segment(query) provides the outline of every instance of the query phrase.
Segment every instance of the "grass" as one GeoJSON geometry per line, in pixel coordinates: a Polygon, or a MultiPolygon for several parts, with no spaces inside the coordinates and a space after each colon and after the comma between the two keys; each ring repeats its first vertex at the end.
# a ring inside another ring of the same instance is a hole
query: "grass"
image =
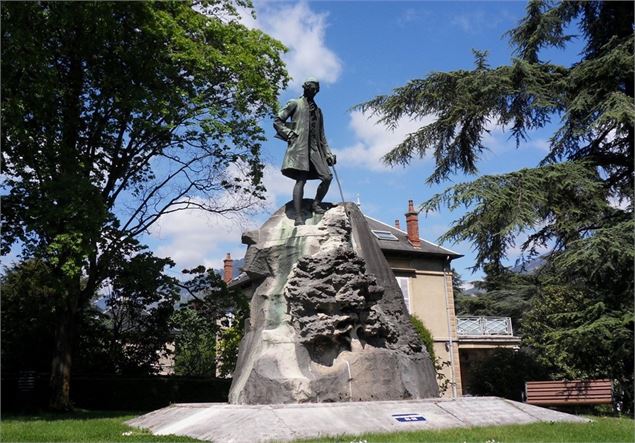
{"type": "MultiPolygon", "coordinates": [[[[344,436],[303,441],[322,442],[450,442],[454,443],[469,442],[489,443],[526,442],[635,442],[635,422],[628,418],[593,417],[593,423],[538,423],[526,425],[500,426],[449,429],[437,431],[421,431],[386,434],[367,434],[359,436],[344,436]]],[[[4,415],[0,423],[0,441],[5,442],[195,442],[200,440],[178,436],[154,436],[147,431],[127,426],[124,422],[141,414],[140,413],[116,412],[78,411],[73,413],[59,414],[46,413],[28,416],[4,415]]]]}
{"type": "Polygon", "coordinates": [[[123,422],[138,416],[142,413],[119,412],[77,411],[68,413],[45,413],[27,416],[3,414],[0,424],[0,442],[7,442],[195,442],[200,441],[187,437],[170,435],[164,436],[155,436],[148,431],[128,426],[123,422]]]}
{"type": "Polygon", "coordinates": [[[316,440],[303,440],[307,442],[397,442],[415,442],[419,443],[432,442],[478,442],[482,443],[535,442],[563,443],[567,442],[626,442],[633,443],[635,439],[635,421],[628,418],[592,417],[593,423],[537,423],[525,425],[495,426],[423,431],[405,432],[386,434],[366,434],[359,436],[341,436],[333,438],[324,438],[316,440]]]}

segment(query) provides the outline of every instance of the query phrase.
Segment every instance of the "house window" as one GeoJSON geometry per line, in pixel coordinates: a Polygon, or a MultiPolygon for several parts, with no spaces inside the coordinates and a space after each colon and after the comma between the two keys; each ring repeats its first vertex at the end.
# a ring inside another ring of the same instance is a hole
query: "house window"
{"type": "Polygon", "coordinates": [[[398,283],[404,298],[405,303],[408,313],[411,313],[411,307],[409,289],[410,284],[409,283],[410,278],[406,277],[396,277],[398,283]]]}

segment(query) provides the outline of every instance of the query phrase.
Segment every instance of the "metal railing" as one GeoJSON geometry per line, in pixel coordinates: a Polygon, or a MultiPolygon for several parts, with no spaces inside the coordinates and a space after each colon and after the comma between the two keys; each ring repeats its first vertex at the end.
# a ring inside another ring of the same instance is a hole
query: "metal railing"
{"type": "Polygon", "coordinates": [[[513,336],[513,332],[511,318],[507,317],[457,317],[457,335],[462,336],[513,336]]]}

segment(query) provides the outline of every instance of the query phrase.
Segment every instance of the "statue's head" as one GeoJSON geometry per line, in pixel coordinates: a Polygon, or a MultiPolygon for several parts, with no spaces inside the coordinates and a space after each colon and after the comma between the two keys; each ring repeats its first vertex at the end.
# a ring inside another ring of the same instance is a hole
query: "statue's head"
{"type": "Polygon", "coordinates": [[[313,77],[308,77],[303,84],[304,94],[304,96],[308,98],[312,98],[318,93],[320,88],[319,83],[317,79],[313,77]]]}

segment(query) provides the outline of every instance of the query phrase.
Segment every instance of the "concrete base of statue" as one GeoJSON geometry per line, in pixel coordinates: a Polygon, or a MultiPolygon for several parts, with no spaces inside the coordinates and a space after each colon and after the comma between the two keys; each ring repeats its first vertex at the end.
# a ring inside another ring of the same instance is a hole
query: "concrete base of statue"
{"type": "Polygon", "coordinates": [[[425,400],[323,403],[252,405],[237,405],[204,403],[188,404],[175,404],[126,422],[132,426],[148,429],[155,435],[179,435],[188,436],[202,440],[228,443],[241,442],[289,441],[322,437],[346,436],[357,436],[366,433],[388,433],[421,430],[436,430],[449,428],[500,425],[525,424],[537,422],[588,422],[588,419],[535,406],[495,397],[466,397],[455,400],[429,399],[425,400]]]}

